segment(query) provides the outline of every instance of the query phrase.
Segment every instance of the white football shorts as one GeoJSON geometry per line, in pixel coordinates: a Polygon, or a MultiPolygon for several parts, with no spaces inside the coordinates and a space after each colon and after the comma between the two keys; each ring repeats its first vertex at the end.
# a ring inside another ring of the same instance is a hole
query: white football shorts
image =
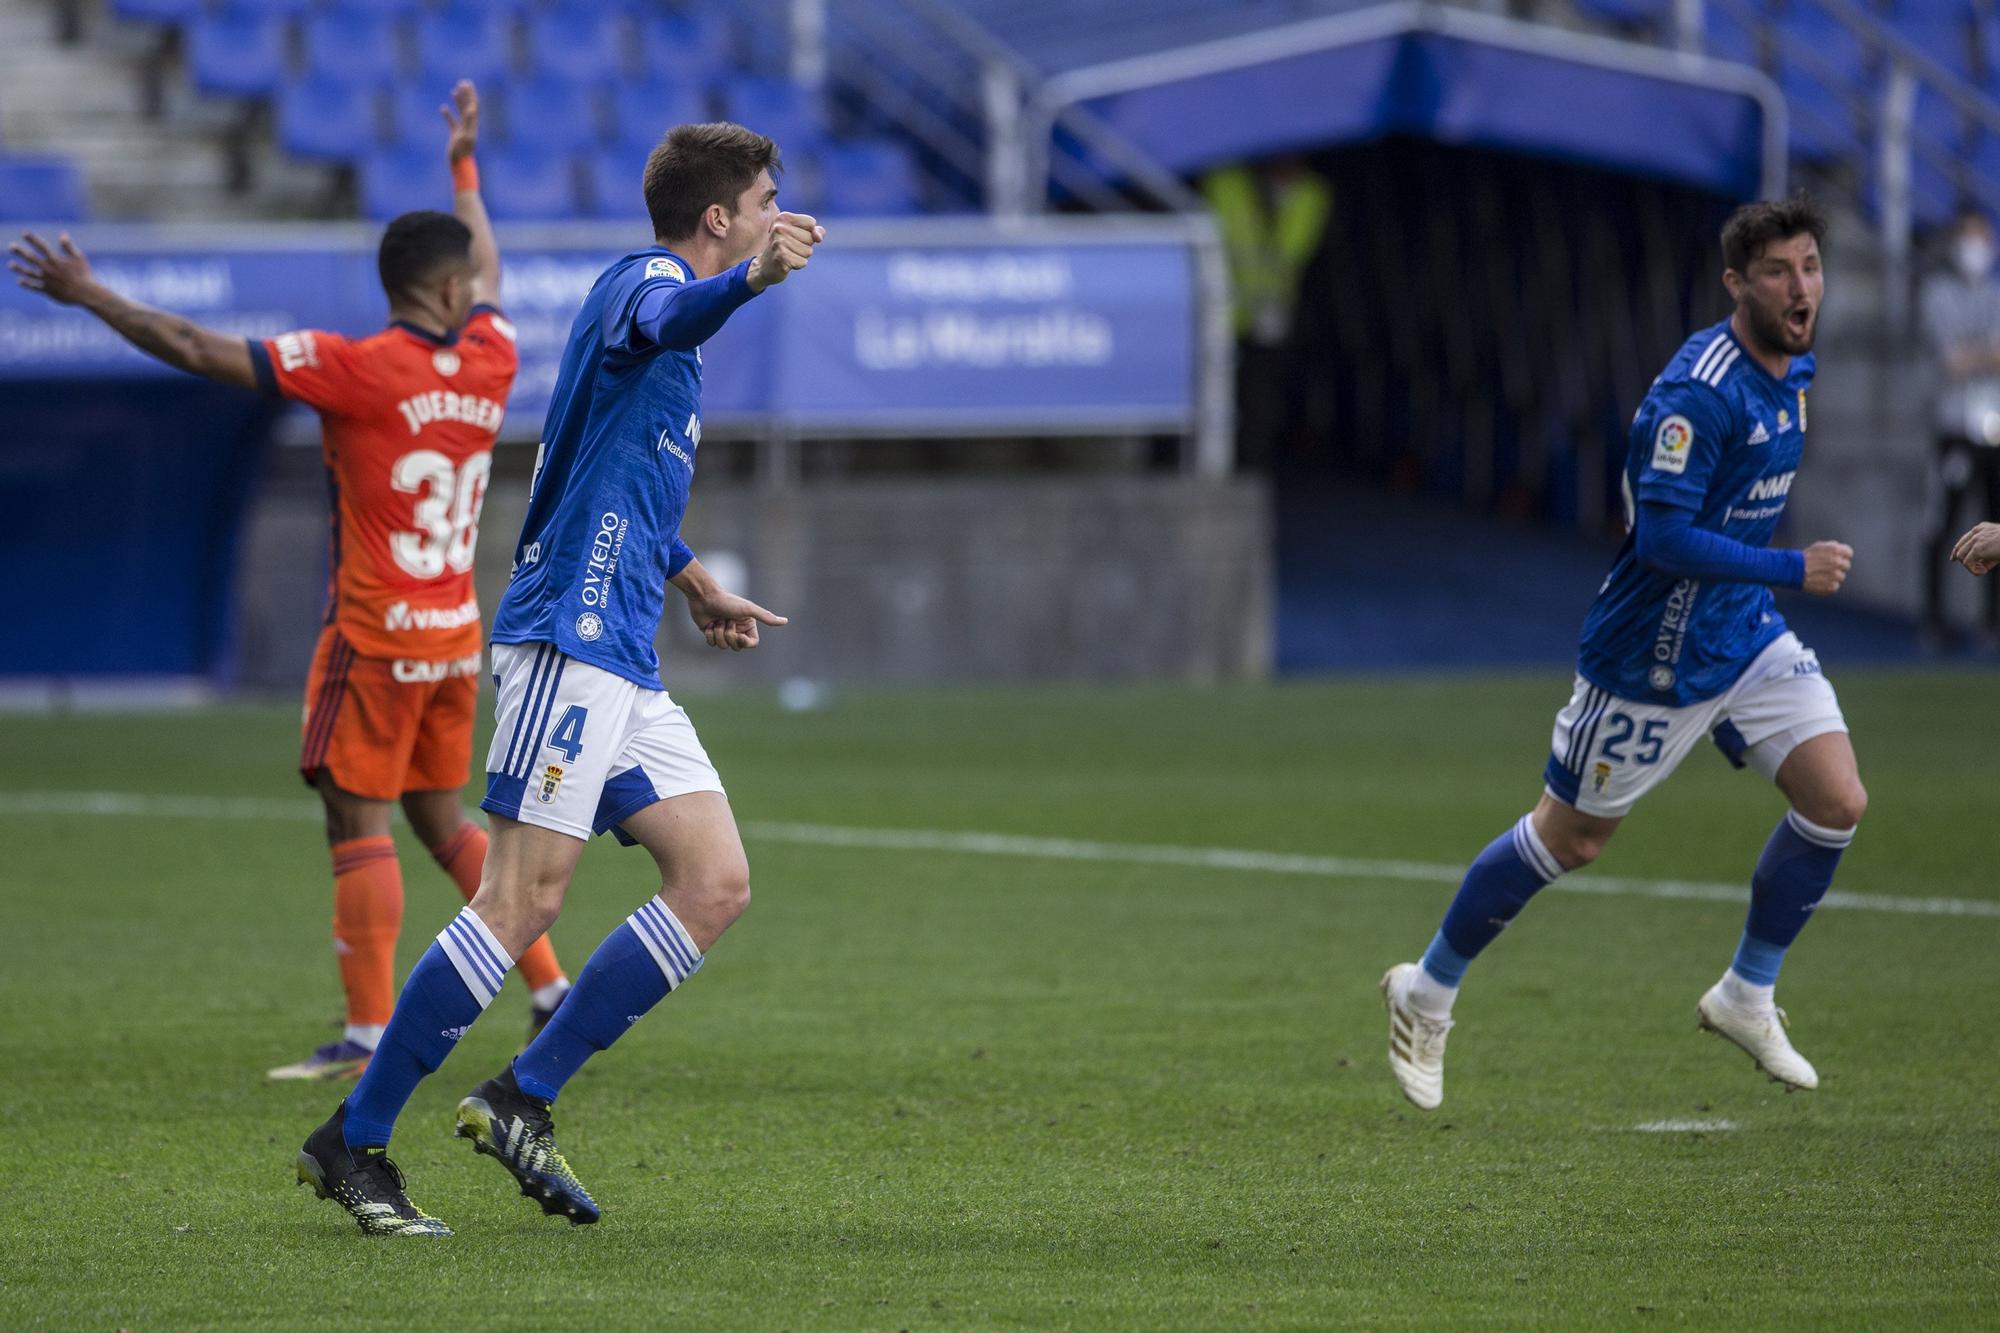
{"type": "Polygon", "coordinates": [[[723,792],[722,784],[687,715],[665,691],[644,689],[621,677],[570,657],[551,644],[494,644],[491,664],[498,693],[497,726],[486,764],[488,780],[481,809],[583,839],[610,830],[630,844],[619,823],[654,802],[699,791],[723,792]]]}
{"type": "Polygon", "coordinates": [[[1727,691],[1714,698],[1683,707],[1636,703],[1609,694],[1577,676],[1571,700],[1557,716],[1544,780],[1548,793],[1583,813],[1607,817],[1625,816],[1641,797],[1669,777],[1701,738],[1710,737],[1735,768],[1749,767],[1771,779],[1794,747],[1818,735],[1848,730],[1834,693],[1813,651],[1788,631],[1765,648],[1727,691]]]}

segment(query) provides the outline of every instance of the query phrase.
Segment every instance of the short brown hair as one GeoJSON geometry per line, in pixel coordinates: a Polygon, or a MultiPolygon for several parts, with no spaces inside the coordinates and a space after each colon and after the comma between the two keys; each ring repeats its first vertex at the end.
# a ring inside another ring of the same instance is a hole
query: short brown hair
{"type": "Polygon", "coordinates": [[[1743,275],[1772,243],[1807,233],[1823,248],[1827,227],[1827,216],[1810,196],[1800,193],[1788,199],[1761,201],[1743,205],[1730,214],[1720,234],[1725,268],[1743,275]]]}
{"type": "Polygon", "coordinates": [[[643,194],[657,239],[681,240],[695,234],[708,207],[717,203],[734,212],[740,195],[753,184],[761,170],[778,176],[783,169],[775,141],[731,122],[677,125],[650,153],[643,176],[643,194]]]}

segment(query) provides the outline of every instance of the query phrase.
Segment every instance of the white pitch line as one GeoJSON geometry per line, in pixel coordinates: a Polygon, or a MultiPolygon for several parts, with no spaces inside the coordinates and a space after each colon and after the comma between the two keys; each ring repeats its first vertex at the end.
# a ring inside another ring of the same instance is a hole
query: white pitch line
{"type": "MultiPolygon", "coordinates": [[[[1456,885],[1465,874],[1462,865],[1209,847],[1128,843],[991,833],[745,821],[741,831],[753,841],[868,850],[914,851],[1246,872],[1315,878],[1391,880],[1456,885]]],[[[159,795],[105,792],[0,793],[0,816],[77,815],[213,819],[275,819],[317,822],[324,818],[320,806],[311,800],[159,795]]],[[[1558,879],[1551,888],[1601,895],[1741,904],[1747,900],[1748,885],[1576,874],[1558,879]]],[[[1912,897],[1832,891],[1823,898],[1823,907],[1913,915],[2000,918],[2000,901],[1941,897],[1912,897]]]]}
{"type": "Polygon", "coordinates": [[[1738,1126],[1736,1122],[1724,1119],[1668,1119],[1642,1123],[1632,1127],[1636,1132],[1659,1133],[1701,1133],[1734,1131],[1738,1126]]]}

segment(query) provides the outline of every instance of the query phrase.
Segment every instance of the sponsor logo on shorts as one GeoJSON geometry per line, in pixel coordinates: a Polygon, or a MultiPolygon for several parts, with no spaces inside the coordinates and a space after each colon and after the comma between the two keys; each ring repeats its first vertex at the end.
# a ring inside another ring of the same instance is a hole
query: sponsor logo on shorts
{"type": "Polygon", "coordinates": [[[1664,692],[1669,691],[1675,686],[1676,672],[1669,666],[1662,664],[1653,667],[1648,674],[1649,684],[1656,690],[1664,692]]]}
{"type": "Polygon", "coordinates": [[[392,677],[400,683],[433,683],[452,678],[479,675],[483,665],[481,655],[475,654],[456,660],[396,659],[392,664],[392,677]]]}
{"type": "Polygon", "coordinates": [[[598,640],[603,631],[603,623],[600,617],[592,612],[584,612],[577,618],[575,629],[579,638],[587,642],[598,640]]]}
{"type": "Polygon", "coordinates": [[[1593,790],[1599,794],[1603,793],[1611,775],[1611,765],[1607,762],[1600,760],[1595,763],[1593,773],[1593,790]]]}
{"type": "Polygon", "coordinates": [[[551,804],[556,797],[564,777],[564,770],[560,765],[551,764],[546,766],[537,791],[537,799],[544,804],[551,804]]]}

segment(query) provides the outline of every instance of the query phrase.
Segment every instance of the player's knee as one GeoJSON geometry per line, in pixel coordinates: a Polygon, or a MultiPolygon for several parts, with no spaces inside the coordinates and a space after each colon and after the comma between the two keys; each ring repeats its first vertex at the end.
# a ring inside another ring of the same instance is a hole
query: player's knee
{"type": "Polygon", "coordinates": [[[1857,778],[1844,786],[1819,794],[1799,812],[1814,824],[1831,829],[1851,829],[1858,826],[1867,809],[1868,797],[1865,788],[1857,778]]]}
{"type": "Polygon", "coordinates": [[[701,917],[710,930],[718,934],[741,916],[749,904],[751,893],[747,862],[740,856],[706,868],[692,887],[701,917]]]}

